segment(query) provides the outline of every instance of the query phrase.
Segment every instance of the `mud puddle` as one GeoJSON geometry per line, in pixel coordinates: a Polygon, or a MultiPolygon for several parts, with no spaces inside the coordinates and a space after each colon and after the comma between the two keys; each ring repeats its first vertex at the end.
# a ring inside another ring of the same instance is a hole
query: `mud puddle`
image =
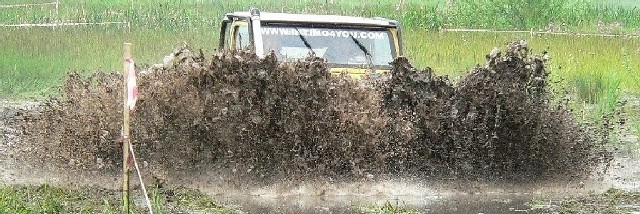
{"type": "MultiPolygon", "coordinates": [[[[224,204],[228,204],[237,206],[247,213],[268,213],[273,212],[288,213],[365,213],[369,210],[390,205],[397,208],[405,208],[416,211],[426,213],[544,213],[544,210],[536,210],[529,204],[533,201],[540,200],[561,200],[566,196],[586,195],[590,190],[580,187],[581,183],[549,184],[532,188],[512,187],[501,187],[494,184],[489,185],[480,183],[465,187],[448,184],[428,184],[418,185],[414,183],[358,183],[349,185],[359,185],[366,189],[373,190],[386,184],[385,191],[375,195],[365,195],[357,193],[345,193],[334,195],[330,193],[323,195],[311,195],[292,193],[280,195],[274,194],[257,195],[253,194],[235,194],[213,193],[214,200],[224,204]],[[412,193],[401,193],[406,189],[410,189],[412,193]],[[395,191],[400,192],[395,195],[386,193],[395,191]],[[436,189],[425,188],[424,185],[432,186],[436,189]]],[[[346,192],[357,190],[355,189],[347,189],[346,192]]],[[[333,190],[339,192],[343,190],[333,190]]]]}
{"type": "Polygon", "coordinates": [[[471,195],[453,195],[449,194],[441,194],[414,196],[403,195],[399,196],[298,196],[275,197],[255,196],[244,196],[240,195],[230,196],[214,196],[214,200],[227,204],[233,204],[239,206],[244,211],[248,213],[267,213],[271,212],[286,213],[360,213],[375,210],[380,207],[388,206],[392,206],[400,209],[404,208],[415,211],[427,213],[503,213],[528,211],[530,207],[526,204],[533,199],[535,195],[518,193],[510,194],[499,194],[483,193],[471,195]]]}
{"type": "Polygon", "coordinates": [[[458,181],[426,181],[418,179],[398,179],[385,181],[325,182],[285,182],[263,186],[240,186],[233,184],[216,183],[218,179],[211,179],[208,174],[200,178],[193,178],[187,186],[198,189],[213,197],[217,202],[238,208],[244,212],[251,213],[374,213],[377,208],[390,205],[397,208],[403,208],[424,213],[550,213],[553,207],[567,199],[605,192],[613,188],[633,192],[640,191],[640,158],[637,154],[617,153],[606,175],[595,175],[586,180],[574,180],[551,182],[540,182],[529,184],[514,184],[485,181],[462,182],[458,181]]]}

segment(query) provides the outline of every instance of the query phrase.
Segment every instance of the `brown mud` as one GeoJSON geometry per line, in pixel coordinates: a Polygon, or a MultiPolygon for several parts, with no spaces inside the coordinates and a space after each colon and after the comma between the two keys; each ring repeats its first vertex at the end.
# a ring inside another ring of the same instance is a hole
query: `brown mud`
{"type": "MultiPolygon", "coordinates": [[[[138,80],[141,96],[132,115],[132,136],[147,184],[154,186],[191,186],[215,195],[238,195],[267,197],[304,196],[346,196],[365,197],[403,195],[412,198],[484,193],[507,186],[499,195],[533,184],[565,181],[564,188],[577,188],[584,185],[578,182],[592,175],[603,174],[612,157],[608,149],[610,126],[594,127],[576,120],[565,100],[556,99],[551,90],[543,59],[531,55],[525,43],[520,41],[508,45],[504,52],[492,51],[487,57],[486,65],[472,70],[456,85],[445,76],[437,76],[430,68],[419,70],[412,67],[404,57],[393,61],[392,79],[354,81],[345,76],[332,76],[321,58],[309,58],[304,62],[281,63],[271,54],[262,60],[249,53],[221,53],[209,58],[188,48],[176,50],[173,67],[140,74],[138,80]]],[[[32,108],[3,110],[3,149],[8,151],[3,159],[4,181],[31,176],[33,183],[48,182],[78,186],[95,184],[117,189],[121,161],[122,75],[97,72],[89,75],[71,73],[61,88],[61,96],[49,98],[32,108]]]]}

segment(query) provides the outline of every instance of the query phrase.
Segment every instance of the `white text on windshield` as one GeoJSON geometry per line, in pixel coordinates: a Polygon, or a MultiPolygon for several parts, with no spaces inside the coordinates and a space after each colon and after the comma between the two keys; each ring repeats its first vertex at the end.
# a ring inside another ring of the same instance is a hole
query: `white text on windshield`
{"type": "Polygon", "coordinates": [[[385,39],[385,32],[361,31],[355,31],[335,30],[313,29],[300,29],[296,30],[295,28],[274,28],[262,27],[262,35],[301,35],[307,37],[343,37],[347,38],[352,36],[357,39],[385,39]]]}

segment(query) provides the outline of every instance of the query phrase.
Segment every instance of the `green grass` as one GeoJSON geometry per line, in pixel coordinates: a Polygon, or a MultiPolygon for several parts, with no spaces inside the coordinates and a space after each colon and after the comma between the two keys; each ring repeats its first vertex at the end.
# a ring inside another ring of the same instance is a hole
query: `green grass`
{"type": "Polygon", "coordinates": [[[539,54],[545,50],[549,52],[551,59],[547,65],[552,75],[551,79],[559,87],[565,87],[570,93],[581,109],[592,109],[584,114],[586,119],[599,121],[602,116],[615,108],[621,93],[629,93],[636,94],[640,93],[640,88],[638,82],[640,78],[640,61],[632,60],[640,57],[640,41],[636,38],[611,38],[591,36],[547,35],[513,34],[485,33],[435,33],[408,31],[406,35],[406,51],[412,62],[419,67],[429,66],[435,69],[437,73],[449,75],[455,80],[477,65],[482,65],[485,60],[485,55],[495,47],[503,49],[508,42],[521,39],[526,40],[534,53],[539,54]]]}
{"type": "Polygon", "coordinates": [[[634,0],[591,0],[588,2],[595,4],[600,4],[609,6],[613,5],[614,6],[620,6],[630,8],[636,7],[640,7],[640,1],[634,0]]]}
{"type": "MultiPolygon", "coordinates": [[[[0,184],[0,213],[30,214],[37,213],[120,213],[121,207],[120,192],[115,190],[108,190],[96,188],[71,189],[51,186],[46,184],[38,186],[7,186],[0,184]]],[[[177,188],[169,190],[163,190],[155,188],[151,193],[152,206],[155,213],[172,213],[189,211],[190,212],[219,213],[237,213],[237,211],[219,206],[208,196],[196,190],[184,188],[177,188]]],[[[147,213],[146,209],[132,205],[132,209],[133,213],[147,213]]],[[[136,190],[136,194],[141,193],[136,190]]]]}
{"type": "Polygon", "coordinates": [[[421,31],[408,31],[405,35],[406,53],[416,66],[430,66],[440,73],[455,76],[460,76],[469,69],[484,63],[486,54],[496,47],[503,49],[511,41],[522,39],[527,41],[534,54],[541,54],[544,50],[548,51],[551,57],[548,67],[556,80],[564,79],[564,82],[578,85],[578,79],[585,76],[609,81],[613,79],[621,80],[621,89],[628,91],[640,92],[637,81],[640,77],[636,71],[640,71],[640,61],[630,60],[640,56],[640,42],[636,39],[595,37],[595,36],[542,35],[530,37],[530,34],[469,33],[433,33],[421,31]]]}
{"type": "Polygon", "coordinates": [[[157,188],[155,188],[151,190],[150,194],[150,198],[152,206],[152,208],[155,212],[154,213],[160,214],[165,213],[162,211],[163,201],[160,190],[157,188]]]}
{"type": "Polygon", "coordinates": [[[212,53],[215,46],[213,41],[217,40],[213,31],[190,32],[177,32],[157,30],[141,30],[130,32],[116,28],[78,28],[73,27],[53,30],[48,28],[9,29],[0,33],[0,43],[3,48],[3,57],[0,58],[0,96],[14,97],[19,96],[40,96],[51,93],[69,70],[92,71],[98,70],[113,71],[121,70],[122,46],[123,42],[132,42],[136,61],[140,64],[158,62],[182,42],[186,42],[208,50],[208,53],[212,53]]]}
{"type": "MultiPolygon", "coordinates": [[[[135,1],[125,0],[103,1],[73,0],[61,0],[61,6],[58,14],[53,10],[53,6],[35,7],[31,9],[17,8],[0,10],[0,19],[5,23],[37,23],[59,21],[76,21],[91,22],[114,21],[130,21],[133,27],[184,29],[216,27],[223,13],[240,10],[244,11],[251,7],[258,7],[265,11],[284,12],[298,12],[388,17],[399,20],[408,27],[420,27],[432,29],[443,27],[475,27],[499,29],[541,29],[553,22],[559,24],[564,23],[575,29],[593,29],[601,22],[606,24],[614,22],[623,23],[625,31],[634,32],[640,25],[640,11],[631,7],[632,3],[611,1],[607,4],[596,1],[568,0],[540,0],[533,4],[526,0],[459,0],[453,5],[444,0],[425,1],[407,0],[404,7],[398,11],[397,0],[359,1],[335,0],[336,4],[326,4],[326,0],[285,0],[275,4],[268,0],[221,1],[217,0],[179,0],[169,1],[149,0],[135,1]]],[[[46,0],[6,0],[4,4],[23,3],[52,2],[46,0]]]]}
{"type": "MultiPolygon", "coordinates": [[[[640,62],[636,60],[640,55],[640,42],[636,39],[589,37],[559,36],[549,35],[532,37],[528,34],[461,33],[434,33],[416,30],[410,30],[405,33],[406,54],[417,67],[430,66],[440,73],[457,77],[476,65],[484,63],[484,55],[494,47],[504,48],[505,44],[516,39],[526,39],[537,54],[547,49],[551,55],[550,69],[557,79],[564,79],[566,83],[572,84],[579,97],[589,103],[594,103],[618,84],[623,91],[640,92],[639,81],[640,62]]],[[[206,53],[213,53],[217,39],[215,31],[180,32],[144,30],[129,32],[116,28],[66,28],[53,31],[47,28],[31,28],[27,29],[12,29],[0,33],[0,39],[4,44],[4,56],[0,60],[0,80],[0,94],[9,95],[30,95],[49,92],[56,86],[68,70],[99,70],[116,71],[121,69],[122,43],[132,41],[134,57],[138,63],[155,63],[161,61],[162,57],[171,51],[183,41],[197,48],[204,48],[206,53]]]]}
{"type": "Polygon", "coordinates": [[[39,186],[0,186],[0,213],[14,213],[18,214],[37,213],[92,213],[117,209],[117,207],[113,207],[107,199],[99,199],[100,195],[89,195],[83,192],[54,187],[47,185],[39,186]]]}

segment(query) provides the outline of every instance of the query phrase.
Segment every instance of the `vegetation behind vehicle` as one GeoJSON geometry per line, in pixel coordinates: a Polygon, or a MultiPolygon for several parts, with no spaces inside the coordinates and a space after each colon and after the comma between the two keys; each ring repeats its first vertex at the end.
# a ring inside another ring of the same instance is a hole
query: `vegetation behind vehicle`
{"type": "MultiPolygon", "coordinates": [[[[550,10],[536,10],[535,17],[536,22],[529,22],[524,26],[516,25],[502,26],[503,22],[479,22],[479,20],[510,20],[513,14],[501,13],[496,9],[506,5],[496,0],[488,1],[480,7],[453,7],[442,1],[427,2],[407,0],[405,7],[398,11],[394,5],[398,2],[389,0],[363,4],[338,0],[336,4],[326,5],[324,0],[291,1],[287,0],[280,6],[275,6],[267,1],[251,0],[223,2],[212,5],[208,2],[195,0],[157,3],[151,0],[139,1],[111,1],[107,2],[66,0],[60,6],[59,20],[94,22],[107,21],[130,21],[132,28],[128,30],[121,26],[106,26],[82,28],[38,29],[21,29],[5,28],[0,35],[4,56],[0,61],[0,96],[10,97],[41,96],[54,92],[52,88],[59,84],[67,70],[82,70],[93,71],[99,69],[111,71],[120,69],[119,61],[121,43],[134,42],[137,63],[149,63],[158,61],[169,51],[166,47],[172,47],[183,41],[198,47],[205,47],[206,53],[212,53],[218,36],[218,25],[222,14],[231,11],[246,10],[248,5],[254,5],[269,11],[302,12],[367,16],[383,16],[396,19],[406,26],[407,56],[419,67],[430,65],[438,72],[455,76],[484,60],[481,55],[495,46],[516,39],[520,39],[530,35],[497,35],[489,34],[429,33],[425,28],[436,29],[440,26],[502,29],[547,30],[616,33],[630,33],[638,30],[638,10],[613,4],[603,6],[604,2],[561,1],[565,6],[550,10]],[[461,24],[455,20],[476,20],[471,24],[461,24]],[[470,10],[458,13],[446,12],[465,8],[470,10]],[[458,51],[461,47],[476,51],[458,51]],[[432,25],[421,26],[418,22],[432,25]],[[582,21],[574,24],[573,19],[582,21]]],[[[531,46],[537,50],[547,50],[553,53],[554,69],[561,67],[564,72],[556,72],[570,83],[579,76],[585,76],[589,82],[608,81],[613,78],[622,79],[622,88],[626,91],[640,92],[636,84],[627,84],[638,77],[627,77],[635,72],[622,72],[627,69],[637,71],[640,65],[631,60],[625,64],[622,55],[632,59],[640,54],[635,40],[596,38],[574,39],[570,36],[544,36],[531,39],[531,46]],[[588,77],[603,77],[599,81],[588,77]],[[584,72],[598,72],[594,76],[584,72]]],[[[48,7],[27,9],[15,8],[0,10],[3,24],[53,22],[55,11],[48,7]]],[[[602,90],[590,86],[580,90],[585,92],[602,90]]],[[[21,0],[9,0],[2,2],[8,4],[25,2],[21,0]]],[[[457,1],[459,5],[472,4],[472,1],[457,1]]],[[[543,3],[529,7],[543,7],[543,3]]]]}

